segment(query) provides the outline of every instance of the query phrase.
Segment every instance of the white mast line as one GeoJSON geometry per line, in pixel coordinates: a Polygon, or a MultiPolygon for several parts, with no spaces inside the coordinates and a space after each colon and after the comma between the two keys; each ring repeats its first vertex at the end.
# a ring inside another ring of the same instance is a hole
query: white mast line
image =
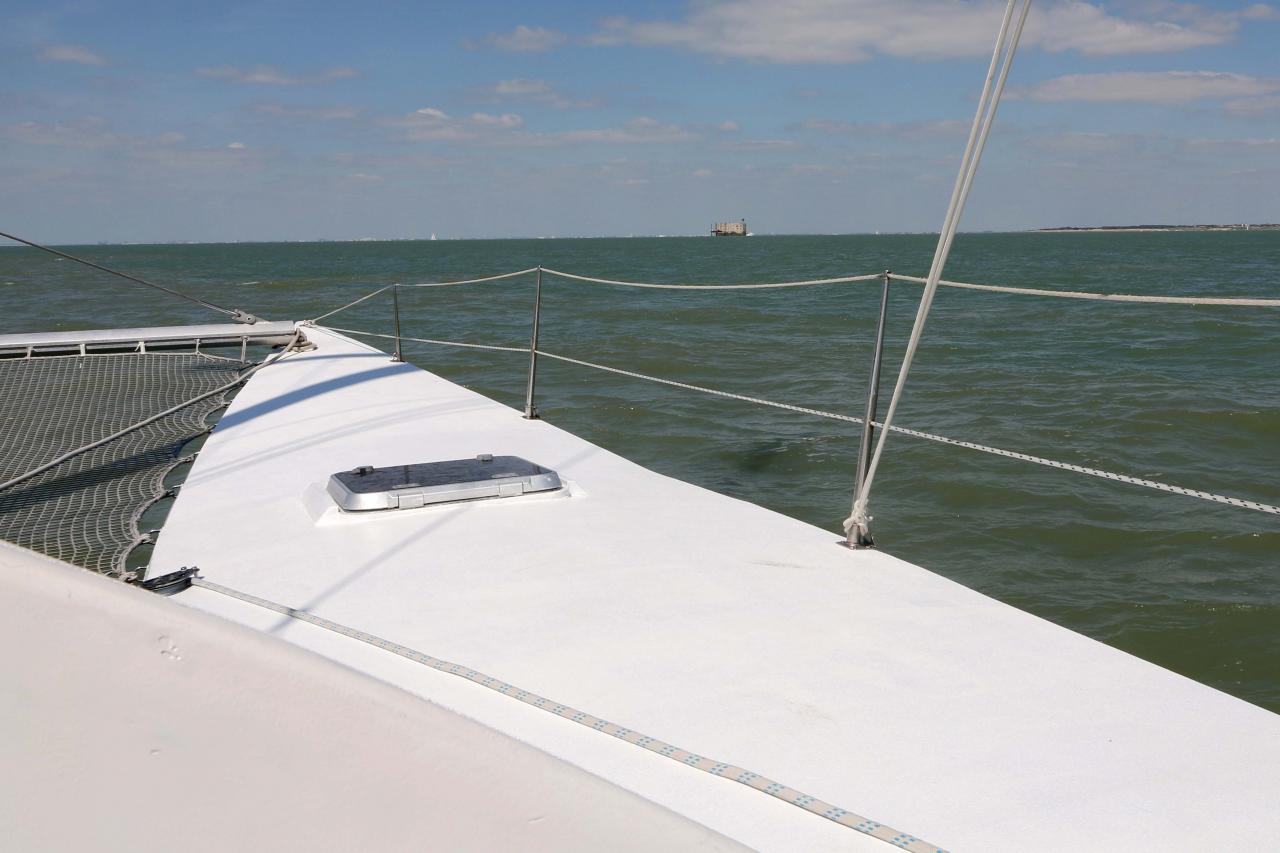
{"type": "Polygon", "coordinates": [[[869,517],[867,513],[868,498],[896,412],[952,242],[987,140],[1025,23],[1031,0],[1024,0],[1017,23],[1010,37],[1009,24],[1019,0],[1008,0],[979,103],[928,277],[893,393],[874,452],[860,491],[854,497],[851,517],[844,522],[850,546],[868,532],[869,517]],[[998,65],[1001,69],[993,92],[991,85],[998,65]]]}

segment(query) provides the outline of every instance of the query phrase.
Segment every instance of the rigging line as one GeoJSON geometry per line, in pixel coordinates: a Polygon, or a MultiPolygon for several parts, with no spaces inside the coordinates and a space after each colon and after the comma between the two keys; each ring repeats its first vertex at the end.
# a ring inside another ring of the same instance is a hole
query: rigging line
{"type": "MultiPolygon", "coordinates": [[[[968,283],[939,279],[939,286],[976,290],[1028,295],[1090,300],[1143,303],[1269,307],[1280,307],[1280,299],[1244,297],[1212,297],[1112,294],[1093,292],[1044,289],[968,283]]],[[[927,278],[894,274],[890,274],[890,279],[919,284],[927,284],[927,278]]]]}
{"type": "MultiPolygon", "coordinates": [[[[1182,495],[1280,516],[1280,506],[1175,485],[1003,449],[904,427],[872,421],[874,427],[922,439],[1049,467],[1083,474],[1106,480],[1141,486],[1163,492],[1182,495]]],[[[654,376],[579,359],[539,349],[536,354],[555,360],[619,375],[710,395],[802,414],[861,425],[864,418],[765,399],[654,376]]],[[[527,353],[530,349],[523,347],[511,347],[419,338],[401,338],[408,341],[446,346],[527,353]]],[[[394,339],[393,335],[332,327],[317,326],[329,331],[390,339],[394,339]]]]}
{"type": "Polygon", "coordinates": [[[0,491],[7,490],[84,453],[113,441],[200,401],[225,392],[243,383],[260,370],[278,361],[293,350],[299,343],[302,337],[302,329],[295,329],[293,336],[281,351],[259,364],[253,366],[241,373],[236,379],[217,388],[187,400],[117,431],[109,435],[68,452],[50,461],[0,484],[0,491]]]}
{"type": "Polygon", "coordinates": [[[399,340],[430,344],[478,349],[527,353],[531,350],[527,347],[519,347],[492,345],[403,336],[397,337],[395,335],[327,326],[316,326],[318,328],[341,333],[395,340],[399,340]]]}
{"type": "Polygon", "coordinates": [[[512,278],[535,272],[538,267],[534,267],[506,273],[483,277],[453,281],[400,284],[399,286],[403,288],[443,287],[488,282],[512,278]]]}
{"type": "MultiPolygon", "coordinates": [[[[873,421],[875,427],[927,440],[1054,468],[1084,474],[1102,479],[1147,487],[1155,490],[1197,498],[1226,505],[1249,509],[1280,516],[1280,506],[1178,486],[1161,482],[1074,464],[947,437],[914,429],[873,421]]],[[[857,424],[864,424],[864,418],[759,398],[653,376],[574,358],[538,349],[538,355],[556,360],[633,378],[706,394],[813,416],[857,424]]]]}
{"type": "Polygon", "coordinates": [[[647,283],[607,279],[573,274],[544,267],[542,272],[567,279],[610,285],[641,288],[689,290],[728,290],[751,289],[770,289],[817,285],[871,281],[880,279],[882,274],[875,274],[806,280],[802,281],[767,283],[725,284],[669,284],[647,283]]]}
{"type": "Polygon", "coordinates": [[[0,232],[0,236],[46,252],[163,292],[181,298],[231,317],[236,322],[248,324],[256,323],[259,318],[254,315],[239,309],[231,309],[220,306],[203,299],[105,266],[25,239],[5,232],[0,232]]]}
{"type": "MultiPolygon", "coordinates": [[[[976,112],[965,157],[945,220],[928,278],[884,421],[890,425],[896,413],[950,249],[1000,103],[1032,0],[1023,0],[1016,26],[1010,35],[1008,25],[1019,0],[1009,0],[996,42],[981,101],[976,112]],[[1000,71],[995,87],[991,91],[991,78],[999,62],[1000,71]]],[[[869,519],[867,511],[870,491],[874,482],[890,430],[882,429],[860,489],[854,496],[851,513],[845,524],[850,544],[861,534],[866,536],[869,519]]]]}
{"type": "Polygon", "coordinates": [[[738,766],[708,758],[510,684],[459,664],[438,658],[386,639],[319,616],[210,581],[197,574],[190,578],[191,585],[247,603],[378,648],[442,673],[462,678],[539,709],[606,735],[614,737],[697,770],[742,784],[848,828],[871,836],[913,853],[947,853],[937,846],[806,794],[783,784],[738,766]]]}
{"type": "Polygon", "coordinates": [[[313,324],[350,308],[384,292],[395,285],[387,285],[358,298],[351,302],[308,321],[313,324]]]}

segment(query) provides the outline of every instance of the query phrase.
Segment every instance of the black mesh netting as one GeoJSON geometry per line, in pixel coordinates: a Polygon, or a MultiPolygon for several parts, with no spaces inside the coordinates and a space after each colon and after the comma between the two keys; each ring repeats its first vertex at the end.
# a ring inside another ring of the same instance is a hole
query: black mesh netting
{"type": "MultiPolygon", "coordinates": [[[[249,364],[197,353],[135,353],[0,359],[0,484],[62,455],[235,380],[249,364]]],[[[207,429],[207,416],[226,403],[228,392],[197,402],[0,492],[0,538],[92,570],[113,575],[123,574],[126,557],[141,539],[137,524],[142,512],[164,493],[164,477],[178,460],[183,445],[207,429]]]]}

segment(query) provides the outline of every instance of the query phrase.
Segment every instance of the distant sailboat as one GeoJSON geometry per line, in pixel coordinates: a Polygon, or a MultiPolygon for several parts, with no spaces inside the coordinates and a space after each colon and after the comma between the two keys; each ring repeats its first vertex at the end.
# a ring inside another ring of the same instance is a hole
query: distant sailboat
{"type": "Polygon", "coordinates": [[[437,236],[435,232],[432,232],[430,238],[431,242],[437,240],[437,236]]]}

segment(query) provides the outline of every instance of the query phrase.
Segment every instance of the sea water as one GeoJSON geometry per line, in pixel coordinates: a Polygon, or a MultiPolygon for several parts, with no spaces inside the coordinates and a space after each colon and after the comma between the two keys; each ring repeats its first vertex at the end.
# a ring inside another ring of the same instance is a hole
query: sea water
{"type": "MultiPolygon", "coordinates": [[[[1280,517],[893,434],[870,500],[877,546],[974,589],[1255,703],[1280,711],[1280,517]]],[[[964,440],[1271,504],[1280,504],[1280,309],[1092,302],[945,289],[939,292],[898,416],[898,424],[964,440]]],[[[924,275],[936,239],[929,235],[880,235],[97,246],[70,247],[73,253],[271,319],[310,319],[382,285],[489,275],[537,265],[604,278],[677,283],[738,283],[819,278],[884,271],[924,275]]],[[[541,349],[698,385],[851,415],[863,412],[880,296],[879,282],[775,290],[710,292],[628,289],[546,277],[543,288],[541,349]]],[[[858,445],[858,426],[717,398],[545,359],[538,366],[537,405],[546,420],[655,470],[792,515],[837,534],[849,509],[858,445]]],[[[949,279],[1030,287],[1146,294],[1280,297],[1280,234],[1276,232],[961,234],[946,272],[949,279]]],[[[0,250],[1,332],[220,322],[216,313],[29,249],[0,250]]],[[[452,288],[401,289],[403,334],[511,346],[528,345],[534,277],[452,288]]],[[[528,355],[406,343],[408,360],[512,406],[523,406],[528,355]]],[[[889,396],[922,288],[896,281],[891,288],[882,406],[889,396]]],[[[326,320],[335,327],[388,334],[393,327],[389,292],[326,320]]]]}

